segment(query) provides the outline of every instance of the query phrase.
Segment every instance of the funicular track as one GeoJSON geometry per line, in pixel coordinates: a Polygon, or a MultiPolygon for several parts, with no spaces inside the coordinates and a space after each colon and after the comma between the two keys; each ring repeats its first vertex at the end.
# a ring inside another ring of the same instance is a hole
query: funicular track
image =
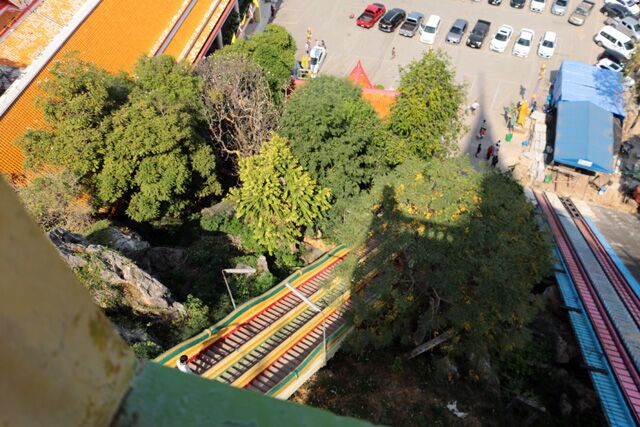
{"type": "MultiPolygon", "coordinates": [[[[546,194],[535,193],[535,197],[546,216],[560,252],[586,310],[589,318],[599,340],[626,401],[637,425],[640,425],[640,378],[632,357],[614,324],[611,314],[607,310],[568,235],[546,194]]],[[[578,218],[576,224],[596,257],[608,276],[615,277],[617,268],[608,255],[592,231],[581,217],[576,217],[579,213],[573,204],[562,202],[574,219],[578,218]]],[[[625,304],[629,303],[634,308],[633,296],[629,292],[633,293],[628,286],[623,286],[618,279],[610,279],[617,292],[622,293],[621,298],[625,304]]],[[[629,314],[638,322],[631,308],[629,314]]]]}

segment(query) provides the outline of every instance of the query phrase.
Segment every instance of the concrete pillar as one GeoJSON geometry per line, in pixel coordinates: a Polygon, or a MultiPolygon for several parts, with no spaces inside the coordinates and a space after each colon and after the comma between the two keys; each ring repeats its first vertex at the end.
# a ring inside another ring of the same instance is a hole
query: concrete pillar
{"type": "Polygon", "coordinates": [[[216,36],[215,41],[217,50],[218,49],[222,49],[223,45],[223,40],[222,36],[221,31],[219,31],[216,36]]]}

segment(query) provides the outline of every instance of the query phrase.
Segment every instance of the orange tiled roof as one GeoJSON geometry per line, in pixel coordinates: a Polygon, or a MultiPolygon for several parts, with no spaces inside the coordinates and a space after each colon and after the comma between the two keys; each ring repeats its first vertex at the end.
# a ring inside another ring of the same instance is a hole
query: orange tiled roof
{"type": "MultiPolygon", "coordinates": [[[[69,52],[78,51],[80,58],[90,61],[112,72],[120,70],[129,70],[141,54],[148,52],[168,26],[170,26],[176,14],[184,5],[184,0],[137,0],[133,2],[124,2],[117,0],[103,0],[54,56],[48,64],[0,119],[0,171],[10,175],[22,173],[23,155],[13,142],[29,128],[41,128],[44,124],[41,112],[33,106],[39,92],[38,83],[50,77],[48,69],[54,62],[60,60],[69,52]]],[[[200,24],[207,9],[195,11],[197,4],[190,14],[200,15],[200,24]]],[[[189,38],[179,37],[185,44],[181,49],[177,43],[170,53],[183,49],[189,38]]],[[[210,6],[219,0],[200,0],[199,3],[205,3],[210,6]]],[[[221,1],[228,4],[228,0],[221,1]]]]}

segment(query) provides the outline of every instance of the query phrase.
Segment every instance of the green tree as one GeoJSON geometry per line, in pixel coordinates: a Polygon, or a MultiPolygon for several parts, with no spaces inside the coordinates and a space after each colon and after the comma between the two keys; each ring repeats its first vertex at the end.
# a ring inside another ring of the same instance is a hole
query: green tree
{"type": "Polygon", "coordinates": [[[364,261],[353,267],[352,280],[356,284],[373,271],[377,272],[377,278],[368,285],[368,295],[376,295],[370,303],[356,296],[353,321],[357,332],[350,341],[354,349],[393,347],[398,344],[410,347],[451,328],[458,335],[443,347],[458,354],[475,354],[476,359],[502,351],[507,352],[524,346],[530,337],[527,326],[539,310],[538,300],[532,293],[533,286],[551,273],[551,252],[548,237],[538,229],[533,208],[527,200],[520,185],[508,176],[492,173],[482,174],[475,172],[466,158],[447,158],[427,161],[408,160],[392,173],[378,181],[370,194],[353,207],[350,219],[340,232],[342,238],[356,247],[367,244],[376,248],[364,261]]]}
{"type": "Polygon", "coordinates": [[[316,181],[302,168],[292,152],[286,139],[274,134],[269,142],[264,145],[258,155],[242,159],[239,161],[241,187],[233,188],[230,192],[229,198],[236,203],[237,215],[252,231],[257,242],[262,245],[271,254],[280,249],[286,248],[291,250],[300,239],[302,226],[311,225],[329,206],[330,190],[317,185],[316,181]]]}
{"type": "Polygon", "coordinates": [[[200,135],[205,127],[202,115],[202,80],[194,75],[186,64],[176,64],[172,57],[163,56],[155,58],[142,57],[135,68],[135,79],[128,80],[124,75],[112,76],[90,64],[73,59],[59,65],[54,74],[55,79],[45,86],[45,97],[41,102],[50,130],[27,132],[21,140],[29,166],[34,167],[43,163],[66,167],[76,174],[97,205],[108,207],[124,207],[128,216],[137,221],[147,221],[169,216],[179,216],[200,200],[220,192],[220,187],[215,172],[215,159],[212,145],[200,135]]]}
{"type": "Polygon", "coordinates": [[[361,98],[361,90],[346,79],[324,76],[312,80],[302,87],[296,90],[286,105],[279,129],[280,133],[289,139],[292,150],[303,166],[320,185],[331,189],[333,205],[319,225],[328,236],[337,224],[341,222],[351,198],[358,196],[360,192],[369,188],[374,177],[384,171],[384,153],[379,143],[382,125],[373,108],[361,98]]]}
{"type": "Polygon", "coordinates": [[[466,97],[464,85],[456,83],[455,75],[447,55],[439,50],[428,50],[421,59],[414,61],[401,69],[401,80],[398,88],[400,95],[391,110],[389,125],[390,135],[388,149],[390,160],[399,164],[409,158],[428,159],[433,156],[440,156],[455,151],[457,142],[465,127],[461,107],[466,97]]]}
{"type": "Polygon", "coordinates": [[[91,207],[81,199],[83,195],[83,189],[75,175],[69,171],[65,169],[56,172],[45,173],[36,177],[25,186],[19,187],[17,190],[22,202],[38,224],[46,230],[56,227],[61,227],[74,232],[81,232],[91,224],[91,207]]]}
{"type": "Polygon", "coordinates": [[[246,40],[238,40],[235,44],[226,46],[214,55],[223,55],[233,52],[239,52],[244,53],[254,60],[264,71],[268,81],[274,101],[279,105],[283,102],[285,93],[290,84],[291,74],[295,61],[296,44],[293,38],[284,27],[270,23],[263,32],[255,33],[246,40]]]}

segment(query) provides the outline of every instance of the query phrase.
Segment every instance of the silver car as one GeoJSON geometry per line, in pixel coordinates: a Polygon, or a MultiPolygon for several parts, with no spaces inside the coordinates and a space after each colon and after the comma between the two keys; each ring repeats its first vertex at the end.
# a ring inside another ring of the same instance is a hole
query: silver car
{"type": "Polygon", "coordinates": [[[400,28],[399,33],[400,35],[408,37],[413,37],[421,25],[424,18],[424,14],[417,12],[411,12],[406,19],[400,28]]]}
{"type": "Polygon", "coordinates": [[[447,35],[445,40],[450,43],[456,44],[460,43],[466,31],[468,26],[468,22],[463,19],[456,19],[449,31],[447,35]]]}
{"type": "Polygon", "coordinates": [[[565,14],[568,8],[568,0],[555,0],[553,4],[551,9],[551,13],[555,15],[562,16],[565,14]]]}

